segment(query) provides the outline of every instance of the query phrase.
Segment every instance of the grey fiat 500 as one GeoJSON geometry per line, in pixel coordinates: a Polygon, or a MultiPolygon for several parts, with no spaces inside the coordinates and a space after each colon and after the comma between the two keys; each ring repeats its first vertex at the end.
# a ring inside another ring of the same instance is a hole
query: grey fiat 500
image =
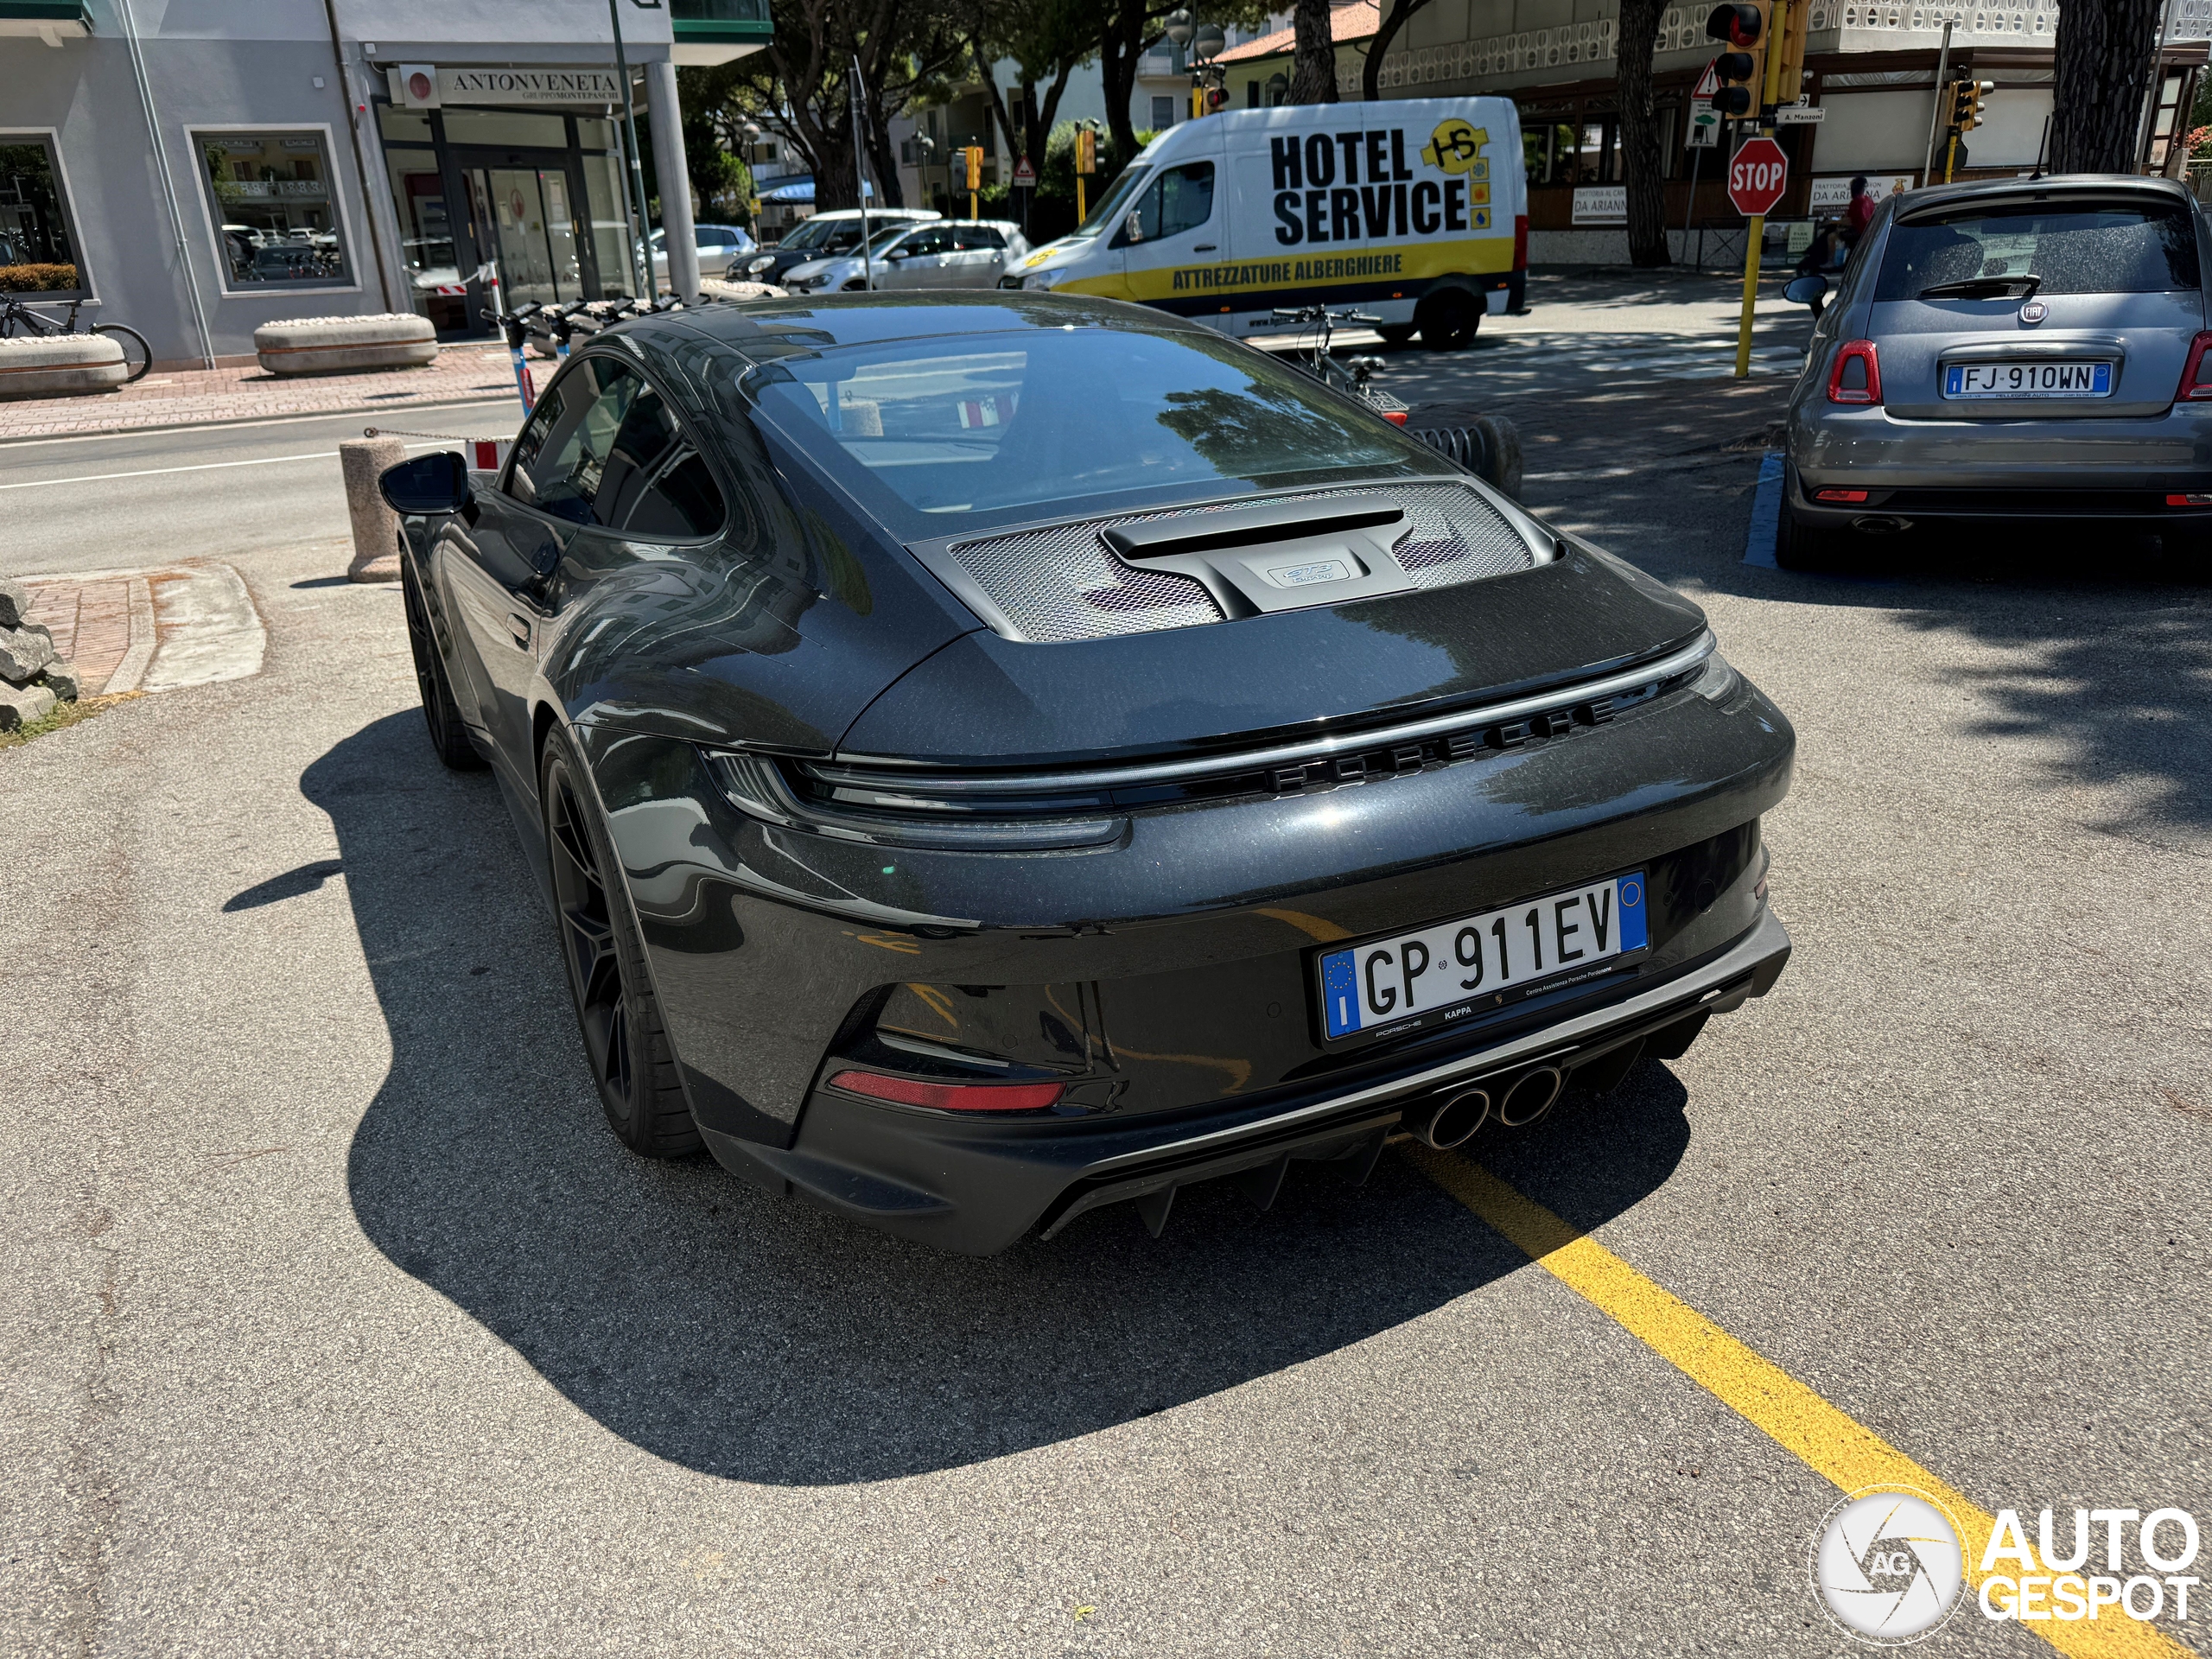
{"type": "Polygon", "coordinates": [[[1847,560],[1857,539],[1932,519],[2123,519],[2195,536],[2212,528],[2212,325],[2205,286],[2212,254],[2202,211],[2178,182],[2121,175],[2063,175],[1922,189],[1891,197],[1876,215],[1831,301],[1821,276],[1798,277],[1784,292],[1816,308],[1818,321],[1789,410],[1777,560],[1789,569],[1820,569],[1847,560]]]}

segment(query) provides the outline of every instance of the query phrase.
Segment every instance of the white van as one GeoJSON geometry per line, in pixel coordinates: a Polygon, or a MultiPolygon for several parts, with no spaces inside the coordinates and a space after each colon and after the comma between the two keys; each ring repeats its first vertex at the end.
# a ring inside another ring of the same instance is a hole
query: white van
{"type": "Polygon", "coordinates": [[[1433,348],[1453,349],[1472,340],[1484,314],[1518,309],[1525,299],[1527,231],[1524,160],[1515,104],[1500,98],[1462,98],[1275,107],[1209,115],[1166,130],[1136,156],[1078,231],[1044,247],[1001,277],[1001,287],[1090,294],[1144,303],[1203,321],[1234,335],[1282,330],[1273,310],[1321,303],[1347,306],[1382,319],[1384,338],[1401,342],[1418,332],[1433,348]]]}

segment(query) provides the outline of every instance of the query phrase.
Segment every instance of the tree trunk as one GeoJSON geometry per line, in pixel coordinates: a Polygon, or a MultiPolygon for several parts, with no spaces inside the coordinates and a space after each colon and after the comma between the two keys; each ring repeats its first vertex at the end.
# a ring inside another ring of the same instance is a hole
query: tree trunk
{"type": "Polygon", "coordinates": [[[2074,0],[2060,9],[2055,51],[2055,102],[2050,141],[2050,170],[2056,173],[2113,173],[2136,170],[2135,149],[2156,52],[2162,8],[2159,0],[2074,0]]]}
{"type": "Polygon", "coordinates": [[[1033,89],[1026,89],[1025,99],[1028,129],[1028,142],[1025,153],[1033,166],[1041,172],[1051,131],[1073,69],[1074,65],[1063,65],[1043,102],[1041,109],[1037,105],[1033,89]]]}
{"type": "Polygon", "coordinates": [[[1656,35],[1666,0],[1620,0],[1617,54],[1619,133],[1626,203],[1626,225],[1630,264],[1639,268],[1665,267],[1671,263],[1666,236],[1663,183],[1664,162],[1653,97],[1652,68],[1656,35]]]}
{"type": "Polygon", "coordinates": [[[1293,105],[1322,104],[1338,102],[1337,58],[1333,39],[1331,0],[1295,0],[1294,16],[1295,43],[1294,67],[1287,102],[1293,105]]]}
{"type": "Polygon", "coordinates": [[[1380,79],[1385,54],[1405,23],[1430,0],[1396,0],[1379,22],[1376,35],[1370,41],[1363,69],[1363,100],[1374,103],[1381,99],[1380,79]]]}
{"type": "Polygon", "coordinates": [[[1108,125],[1116,154],[1124,157],[1135,154],[1138,147],[1130,112],[1139,56],[1142,51],[1146,0],[1120,0],[1120,3],[1104,9],[1101,32],[1100,66],[1108,125]]]}

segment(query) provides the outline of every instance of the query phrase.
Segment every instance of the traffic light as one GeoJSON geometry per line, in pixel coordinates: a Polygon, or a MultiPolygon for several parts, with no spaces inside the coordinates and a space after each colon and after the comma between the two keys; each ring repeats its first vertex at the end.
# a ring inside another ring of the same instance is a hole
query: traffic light
{"type": "Polygon", "coordinates": [[[1961,134],[1972,130],[1983,123],[1985,101],[1995,90],[1993,82],[1961,80],[1955,86],[1952,125],[1961,134]]]}
{"type": "Polygon", "coordinates": [[[1772,0],[1748,0],[1745,3],[1717,5],[1707,16],[1707,35],[1728,46],[1713,62],[1717,86],[1713,102],[1716,113],[1738,118],[1756,115],[1762,107],[1764,73],[1772,0]]]}
{"type": "Polygon", "coordinates": [[[962,149],[965,170],[966,188],[972,193],[981,188],[984,152],[981,145],[969,145],[962,149]]]}
{"type": "Polygon", "coordinates": [[[1217,111],[1227,105],[1230,100],[1230,95],[1224,87],[1216,86],[1208,89],[1205,94],[1205,101],[1209,111],[1217,111]]]}

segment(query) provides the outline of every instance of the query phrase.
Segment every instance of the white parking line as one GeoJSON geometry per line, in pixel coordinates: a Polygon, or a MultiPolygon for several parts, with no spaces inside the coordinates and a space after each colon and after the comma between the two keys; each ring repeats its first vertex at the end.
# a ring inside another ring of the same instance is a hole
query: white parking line
{"type": "MultiPolygon", "coordinates": [[[[273,457],[266,457],[48,480],[0,484],[0,490],[6,490],[104,481],[251,466],[285,463],[336,457],[338,451],[332,451],[273,457]]],[[[437,442],[406,444],[410,449],[437,447],[437,442]]]]}

